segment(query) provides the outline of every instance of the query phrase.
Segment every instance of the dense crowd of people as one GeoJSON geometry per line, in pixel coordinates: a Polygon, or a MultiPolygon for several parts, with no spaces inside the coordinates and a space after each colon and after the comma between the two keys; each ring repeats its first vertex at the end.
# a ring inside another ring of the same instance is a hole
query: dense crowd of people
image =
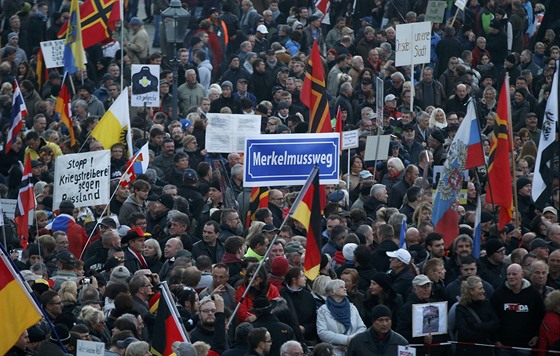
{"type": "Polygon", "coordinates": [[[154,346],[157,305],[161,282],[167,282],[190,341],[173,343],[176,355],[395,355],[399,346],[412,345],[420,355],[527,355],[560,349],[560,226],[557,221],[560,202],[558,161],[554,160],[552,193],[546,206],[534,206],[531,190],[543,120],[560,54],[560,29],[554,1],[506,0],[468,0],[463,11],[451,6],[440,23],[432,23],[430,64],[400,67],[395,65],[397,25],[425,21],[427,1],[396,0],[311,2],[298,0],[185,1],[181,4],[189,11],[182,45],[177,50],[178,77],[173,75],[173,50],[165,37],[163,13],[169,2],[144,0],[145,20],[138,18],[139,0],[128,0],[123,26],[118,23],[111,38],[86,49],[87,68],[72,76],[76,91],[72,104],[72,121],[77,143],[74,147],[54,105],[61,90],[63,68],[49,70],[46,78],[38,56],[40,42],[54,40],[70,13],[68,0],[47,2],[3,1],[0,58],[0,108],[3,138],[8,134],[16,79],[27,109],[24,127],[8,150],[0,151],[0,196],[17,200],[24,161],[30,159],[36,203],[26,249],[21,250],[18,238],[7,236],[11,257],[45,311],[44,320],[23,333],[8,355],[76,355],[77,339],[104,342],[107,355],[151,355],[150,345],[154,346]],[[301,187],[287,186],[269,187],[263,207],[252,209],[251,189],[243,186],[243,152],[219,154],[206,151],[207,113],[261,115],[261,134],[295,134],[309,132],[309,110],[300,99],[312,44],[318,43],[324,72],[333,128],[339,111],[344,130],[358,129],[360,146],[342,155],[340,184],[325,185],[320,274],[310,281],[303,270],[307,243],[305,226],[288,215],[301,187]],[[487,162],[496,123],[498,92],[506,84],[511,94],[512,170],[517,199],[512,222],[498,229],[497,207],[487,201],[487,166],[471,169],[463,187],[467,193],[458,208],[460,235],[447,237],[433,231],[433,193],[440,175],[435,168],[445,163],[447,151],[472,100],[475,104],[487,162]],[[90,134],[125,87],[131,83],[131,64],[160,64],[160,107],[129,108],[134,151],[148,143],[150,158],[149,169],[124,188],[120,183],[130,155],[126,141],[106,148],[90,134]],[[109,204],[79,208],[68,199],[53,207],[54,161],[63,154],[110,149],[112,198],[109,204]],[[443,333],[418,333],[414,305],[447,302],[442,315],[424,315],[420,322],[429,326],[440,318],[448,323],[443,333]],[[365,161],[367,136],[392,135],[386,161],[365,161]],[[475,217],[481,200],[481,254],[473,255],[475,217]],[[383,80],[383,117],[377,117],[377,77],[383,80]]]}

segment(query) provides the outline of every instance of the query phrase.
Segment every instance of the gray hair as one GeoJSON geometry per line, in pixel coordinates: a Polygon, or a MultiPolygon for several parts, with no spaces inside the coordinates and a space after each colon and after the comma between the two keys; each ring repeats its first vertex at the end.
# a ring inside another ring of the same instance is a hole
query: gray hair
{"type": "Polygon", "coordinates": [[[283,345],[282,343],[280,350],[280,354],[287,353],[289,348],[292,346],[300,346],[301,348],[301,344],[297,341],[293,340],[288,340],[290,341],[286,341],[283,345]]]}
{"type": "Polygon", "coordinates": [[[334,290],[339,287],[345,285],[345,282],[339,279],[336,279],[329,281],[325,288],[325,292],[327,296],[331,296],[334,294],[334,290]]]}
{"type": "Polygon", "coordinates": [[[386,189],[386,186],[383,184],[375,184],[371,187],[370,192],[370,196],[374,196],[382,192],[383,189],[386,189]]]}

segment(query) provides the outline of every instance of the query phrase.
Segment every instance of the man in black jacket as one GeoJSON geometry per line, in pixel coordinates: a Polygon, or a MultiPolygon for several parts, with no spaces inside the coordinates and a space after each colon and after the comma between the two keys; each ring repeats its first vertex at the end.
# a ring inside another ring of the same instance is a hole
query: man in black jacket
{"type": "Polygon", "coordinates": [[[219,294],[215,294],[211,297],[206,297],[201,300],[199,310],[200,320],[197,326],[191,331],[191,342],[202,341],[210,345],[212,350],[220,354],[225,351],[227,343],[225,328],[225,319],[223,298],[219,294]]]}

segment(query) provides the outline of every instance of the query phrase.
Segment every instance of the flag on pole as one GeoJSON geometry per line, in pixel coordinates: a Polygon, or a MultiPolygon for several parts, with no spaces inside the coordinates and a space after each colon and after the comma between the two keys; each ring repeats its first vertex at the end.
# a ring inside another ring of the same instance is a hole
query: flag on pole
{"type": "Polygon", "coordinates": [[[15,143],[17,136],[21,131],[24,123],[23,119],[28,115],[25,103],[17,81],[14,78],[13,91],[12,106],[10,120],[10,125],[7,136],[5,151],[6,155],[10,151],[13,143],[15,143]]]}
{"type": "Polygon", "coordinates": [[[74,94],[72,89],[73,87],[70,82],[72,80],[66,71],[64,75],[62,84],[59,95],[56,102],[55,109],[56,112],[59,113],[61,122],[66,126],[69,132],[70,137],[71,141],[71,146],[75,146],[75,137],[74,130],[72,122],[72,109],[71,111],[72,98],[74,94]]]}
{"type": "Polygon", "coordinates": [[[188,340],[185,331],[181,323],[175,308],[175,301],[174,301],[165,285],[162,287],[155,323],[151,346],[151,351],[154,355],[161,356],[175,355],[172,349],[172,345],[174,341],[187,342],[188,340]]]}
{"type": "Polygon", "coordinates": [[[559,115],[560,115],[558,101],[560,98],[560,89],[559,70],[560,61],[556,61],[556,70],[553,79],[549,97],[547,101],[538,148],[532,184],[532,197],[536,206],[542,210],[550,200],[552,187],[554,164],[554,158],[558,149],[558,143],[556,139],[559,115]]]}
{"type": "Polygon", "coordinates": [[[341,154],[342,151],[342,146],[343,138],[342,134],[343,130],[342,119],[342,113],[341,108],[342,107],[338,106],[337,111],[336,120],[334,128],[334,132],[338,132],[340,135],[340,142],[339,149],[341,154]]]}
{"type": "Polygon", "coordinates": [[[300,96],[302,103],[308,107],[310,111],[308,133],[320,133],[324,132],[328,133],[332,133],[332,127],[330,117],[328,100],[327,99],[325,81],[323,69],[323,65],[319,51],[317,41],[314,41],[311,54],[309,59],[308,66],[300,96]]]}
{"type": "Polygon", "coordinates": [[[249,228],[251,224],[255,219],[254,213],[257,209],[262,208],[267,208],[269,201],[268,194],[269,196],[269,191],[268,187],[254,187],[251,189],[251,193],[249,205],[246,218],[245,227],[249,228]]]}
{"type": "Polygon", "coordinates": [[[499,206],[498,229],[501,231],[511,220],[513,215],[512,178],[510,164],[510,154],[511,150],[509,128],[509,119],[511,114],[510,107],[508,78],[506,78],[502,86],[498,102],[496,120],[491,138],[490,152],[488,162],[488,186],[486,196],[486,202],[499,206]]]}
{"type": "Polygon", "coordinates": [[[475,214],[474,232],[473,237],[473,247],[472,254],[477,260],[480,256],[481,244],[481,210],[482,204],[481,199],[479,194],[477,200],[477,206],[475,214]]]}
{"type": "MultiPolygon", "coordinates": [[[[122,19],[120,3],[119,0],[87,0],[79,7],[83,42],[83,47],[86,49],[98,43],[100,43],[110,38],[115,28],[115,23],[122,19]]],[[[69,20],[61,28],[58,34],[59,38],[63,37],[67,30],[69,20]]]]}
{"type": "Polygon", "coordinates": [[[132,156],[133,150],[130,129],[129,103],[128,96],[128,89],[124,88],[119,96],[104,115],[91,133],[92,136],[103,145],[104,149],[110,149],[113,144],[121,143],[128,148],[127,157],[132,156]]]}
{"type": "Polygon", "coordinates": [[[40,321],[42,317],[41,313],[22,281],[21,277],[16,271],[12,265],[9,257],[3,246],[0,250],[0,300],[3,300],[0,304],[0,336],[0,355],[5,355],[13,347],[20,337],[23,332],[40,321]]]}
{"type": "Polygon", "coordinates": [[[407,227],[407,219],[405,214],[402,220],[400,233],[399,240],[399,246],[402,248],[404,248],[405,243],[405,239],[407,227]]]}
{"type": "Polygon", "coordinates": [[[321,259],[322,238],[321,237],[321,207],[320,199],[321,191],[319,185],[319,170],[317,166],[313,170],[294,203],[292,210],[293,212],[292,217],[299,222],[305,227],[307,234],[307,240],[304,264],[304,273],[308,279],[313,280],[319,275],[321,259]]]}
{"type": "Polygon", "coordinates": [[[27,248],[29,233],[29,214],[36,206],[36,204],[33,186],[31,180],[32,174],[31,159],[28,154],[23,171],[22,180],[21,182],[15,209],[14,217],[14,221],[17,225],[17,233],[21,240],[20,244],[23,249],[27,248]]]}
{"type": "Polygon", "coordinates": [[[44,60],[43,54],[41,49],[40,46],[37,55],[36,67],[37,83],[40,89],[41,88],[43,84],[49,79],[48,70],[45,65],[44,60]]]}
{"type": "Polygon", "coordinates": [[[80,11],[78,5],[78,0],[71,0],[70,15],[68,22],[63,58],[64,67],[66,72],[73,74],[80,70],[85,70],[85,65],[84,54],[82,40],[82,33],[80,19],[80,11]]]}
{"type": "Polygon", "coordinates": [[[456,134],[449,148],[446,161],[437,188],[432,215],[432,221],[434,225],[434,231],[441,233],[444,237],[445,245],[448,247],[459,233],[459,228],[457,210],[459,192],[462,187],[463,181],[463,171],[484,164],[484,159],[478,124],[476,120],[476,113],[472,99],[467,106],[467,113],[456,134]]]}
{"type": "Polygon", "coordinates": [[[132,183],[136,178],[137,175],[146,173],[149,163],[149,150],[148,143],[147,143],[141,147],[141,148],[127,163],[127,168],[120,180],[120,186],[125,187],[132,183]]]}

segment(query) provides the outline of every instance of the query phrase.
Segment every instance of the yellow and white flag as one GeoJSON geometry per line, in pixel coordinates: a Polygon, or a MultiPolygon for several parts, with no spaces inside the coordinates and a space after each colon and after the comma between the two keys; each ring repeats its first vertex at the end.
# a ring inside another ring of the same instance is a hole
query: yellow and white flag
{"type": "Polygon", "coordinates": [[[121,143],[127,147],[127,157],[130,157],[133,153],[131,133],[129,107],[128,88],[124,88],[119,96],[104,115],[96,126],[92,132],[92,136],[103,145],[104,149],[111,149],[112,146],[117,143],[121,143]]]}

